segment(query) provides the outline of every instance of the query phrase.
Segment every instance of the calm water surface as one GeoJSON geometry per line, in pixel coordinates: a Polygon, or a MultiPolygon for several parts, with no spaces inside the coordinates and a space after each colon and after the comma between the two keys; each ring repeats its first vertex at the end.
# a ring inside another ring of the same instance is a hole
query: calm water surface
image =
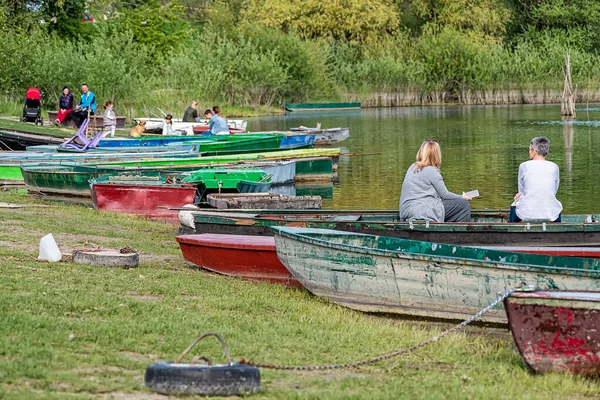
{"type": "Polygon", "coordinates": [[[441,171],[448,189],[456,193],[478,189],[481,196],[472,201],[472,208],[508,208],[517,190],[518,165],[528,159],[528,144],[534,136],[546,136],[552,141],[547,159],[559,164],[561,177],[560,188],[557,196],[563,205],[565,213],[600,213],[600,197],[596,198],[597,174],[600,170],[600,153],[596,150],[600,145],[600,107],[579,107],[577,121],[563,122],[560,117],[560,105],[520,105],[516,106],[456,106],[364,109],[355,111],[294,113],[279,116],[250,119],[247,127],[252,131],[282,130],[301,125],[314,127],[319,121],[323,128],[346,126],[350,128],[350,137],[339,145],[346,151],[378,154],[341,158],[339,170],[339,184],[333,185],[333,197],[323,199],[323,208],[348,209],[397,209],[404,174],[413,161],[423,138],[437,139],[441,145],[443,161],[441,171]]]}

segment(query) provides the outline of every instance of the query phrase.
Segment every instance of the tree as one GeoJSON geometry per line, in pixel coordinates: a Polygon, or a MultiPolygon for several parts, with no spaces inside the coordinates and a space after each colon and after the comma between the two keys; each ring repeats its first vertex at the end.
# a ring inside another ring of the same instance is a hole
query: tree
{"type": "Polygon", "coordinates": [[[116,17],[116,21],[126,30],[130,30],[133,33],[135,41],[142,44],[149,45],[162,52],[167,52],[176,46],[179,41],[187,40],[191,32],[190,26],[188,22],[182,19],[184,12],[184,8],[175,1],[170,2],[163,6],[159,0],[148,0],[143,4],[134,8],[123,8],[122,12],[116,17]]]}
{"type": "Polygon", "coordinates": [[[407,14],[412,15],[419,19],[422,26],[442,28],[447,27],[459,32],[472,33],[478,36],[486,36],[500,39],[505,33],[507,24],[511,18],[511,10],[505,6],[503,0],[403,0],[401,6],[407,14]]]}
{"type": "Polygon", "coordinates": [[[41,10],[47,25],[49,32],[54,32],[63,37],[68,38],[74,38],[82,33],[82,24],[81,20],[86,9],[86,0],[43,0],[41,3],[41,10]]]}
{"type": "Polygon", "coordinates": [[[254,0],[249,3],[245,11],[245,20],[249,22],[257,22],[268,27],[279,28],[285,32],[296,31],[304,38],[312,38],[332,36],[337,39],[344,39],[357,41],[389,35],[396,31],[398,24],[398,11],[389,0],[372,0],[367,3],[362,0],[254,0]]]}

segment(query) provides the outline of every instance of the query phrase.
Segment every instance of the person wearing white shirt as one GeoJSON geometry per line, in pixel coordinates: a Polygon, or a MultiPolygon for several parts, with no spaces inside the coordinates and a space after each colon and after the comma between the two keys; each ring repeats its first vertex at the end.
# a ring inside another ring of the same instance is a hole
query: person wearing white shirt
{"type": "Polygon", "coordinates": [[[550,140],[543,136],[533,138],[528,148],[530,160],[522,163],[519,168],[518,179],[518,192],[515,196],[516,206],[511,207],[510,222],[531,221],[540,221],[561,222],[562,204],[556,198],[560,180],[558,166],[553,162],[546,160],[550,145],[550,140]]]}

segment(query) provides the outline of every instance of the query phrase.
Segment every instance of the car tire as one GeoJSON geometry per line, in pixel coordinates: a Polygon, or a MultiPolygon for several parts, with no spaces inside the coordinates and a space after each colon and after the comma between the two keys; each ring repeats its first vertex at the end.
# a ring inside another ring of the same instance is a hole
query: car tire
{"type": "Polygon", "coordinates": [[[147,367],[145,375],[145,385],[157,393],[173,395],[182,394],[189,394],[205,396],[235,396],[257,393],[260,389],[260,372],[258,368],[250,366],[237,364],[227,365],[213,365],[165,362],[158,362],[147,367]]]}

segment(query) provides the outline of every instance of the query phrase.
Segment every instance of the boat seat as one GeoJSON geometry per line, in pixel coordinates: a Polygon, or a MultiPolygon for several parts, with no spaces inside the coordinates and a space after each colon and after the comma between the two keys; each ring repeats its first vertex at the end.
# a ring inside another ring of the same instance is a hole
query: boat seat
{"type": "Polygon", "coordinates": [[[355,222],[359,220],[361,216],[359,215],[342,215],[338,216],[334,216],[331,221],[348,222],[355,222]]]}

